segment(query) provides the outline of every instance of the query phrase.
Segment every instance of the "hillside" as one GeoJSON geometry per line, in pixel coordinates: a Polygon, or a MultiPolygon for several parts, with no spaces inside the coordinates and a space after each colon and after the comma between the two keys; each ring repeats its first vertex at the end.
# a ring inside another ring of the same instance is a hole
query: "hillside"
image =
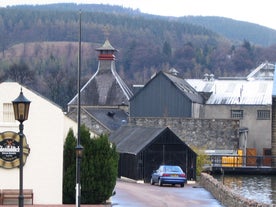
{"type": "Polygon", "coordinates": [[[235,42],[241,42],[245,39],[249,41],[253,44],[264,46],[268,46],[276,44],[276,30],[260,25],[248,22],[235,20],[233,19],[215,16],[194,16],[172,17],[160,16],[143,13],[138,10],[139,9],[134,10],[130,8],[126,8],[121,6],[113,6],[102,4],[77,4],[68,3],[64,4],[51,4],[47,5],[25,6],[14,6],[10,8],[27,9],[45,11],[50,10],[63,11],[75,11],[80,10],[84,13],[88,12],[89,13],[106,13],[140,17],[148,19],[159,19],[161,20],[182,22],[195,25],[202,26],[235,42]]]}
{"type": "Polygon", "coordinates": [[[240,42],[245,39],[249,41],[253,44],[264,46],[268,46],[276,44],[276,30],[259,25],[242,21],[239,21],[227,18],[219,17],[187,16],[179,18],[180,21],[202,26],[207,28],[227,38],[236,42],[240,42]]]}
{"type": "MultiPolygon", "coordinates": [[[[65,108],[67,103],[76,94],[76,80],[79,32],[79,10],[82,9],[82,85],[94,74],[97,67],[97,53],[95,49],[103,44],[107,37],[111,43],[119,52],[116,55],[116,66],[119,74],[128,84],[144,84],[154,72],[161,70],[167,70],[173,67],[177,69],[181,75],[187,78],[202,78],[204,73],[213,73],[216,77],[223,76],[244,75],[264,61],[276,62],[276,44],[265,47],[244,37],[233,40],[234,33],[228,38],[217,31],[211,30],[205,25],[199,25],[189,19],[156,16],[141,13],[137,10],[115,6],[97,5],[56,4],[44,6],[19,6],[4,8],[0,8],[0,80],[15,80],[32,88],[65,108]]],[[[221,27],[230,26],[227,24],[221,24],[221,27]]],[[[211,18],[207,22],[216,21],[211,18]]],[[[267,28],[263,28],[263,36],[267,28]]]]}

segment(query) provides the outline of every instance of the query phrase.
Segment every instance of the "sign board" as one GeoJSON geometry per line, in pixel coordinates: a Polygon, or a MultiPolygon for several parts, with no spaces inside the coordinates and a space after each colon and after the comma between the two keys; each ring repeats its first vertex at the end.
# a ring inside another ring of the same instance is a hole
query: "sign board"
{"type": "MultiPolygon", "coordinates": [[[[5,131],[7,132],[0,133],[0,167],[6,168],[9,169],[13,168],[18,167],[20,163],[19,159],[20,153],[20,138],[19,134],[14,132],[9,131],[5,131]]],[[[27,143],[26,137],[24,135],[23,138],[23,165],[25,164],[28,154],[29,156],[30,149],[27,143]]]]}

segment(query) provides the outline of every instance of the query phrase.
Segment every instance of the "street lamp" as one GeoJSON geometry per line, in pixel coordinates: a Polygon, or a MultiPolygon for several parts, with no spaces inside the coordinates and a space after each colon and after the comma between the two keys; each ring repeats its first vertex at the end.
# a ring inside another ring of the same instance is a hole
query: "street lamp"
{"type": "Polygon", "coordinates": [[[81,201],[81,197],[80,176],[80,164],[82,156],[83,146],[80,144],[81,140],[81,134],[80,130],[81,120],[81,90],[80,86],[81,72],[81,10],[79,13],[79,44],[78,67],[78,94],[77,113],[77,146],[75,147],[76,153],[76,207],[80,207],[81,201]]]}
{"type": "Polygon", "coordinates": [[[24,205],[23,185],[23,135],[24,137],[23,131],[24,125],[23,127],[23,122],[28,119],[28,116],[30,104],[31,102],[23,95],[22,88],[19,96],[13,101],[12,101],[14,112],[15,120],[19,121],[20,122],[19,129],[19,133],[20,141],[19,146],[20,144],[19,163],[19,171],[20,169],[19,178],[20,181],[19,186],[19,195],[18,199],[19,203],[18,207],[23,207],[24,205]]]}
{"type": "Polygon", "coordinates": [[[80,180],[80,166],[82,157],[83,147],[83,146],[79,144],[75,147],[76,153],[77,162],[76,165],[77,163],[76,176],[76,206],[79,207],[80,207],[81,201],[81,195],[80,191],[81,193],[80,180]]]}

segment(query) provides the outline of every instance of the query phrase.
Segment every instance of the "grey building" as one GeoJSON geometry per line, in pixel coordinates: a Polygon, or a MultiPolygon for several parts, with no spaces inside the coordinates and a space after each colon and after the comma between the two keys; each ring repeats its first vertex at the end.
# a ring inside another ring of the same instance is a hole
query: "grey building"
{"type": "Polygon", "coordinates": [[[168,72],[161,71],[153,76],[144,87],[141,87],[130,100],[130,115],[129,120],[131,124],[142,126],[168,127],[182,140],[190,147],[195,147],[199,149],[223,150],[227,150],[231,149],[234,153],[238,150],[239,142],[239,132],[238,134],[239,124],[238,120],[215,118],[203,118],[205,103],[212,93],[207,92],[198,92],[184,79],[178,76],[175,69],[168,72]]]}
{"type": "Polygon", "coordinates": [[[207,74],[201,79],[186,79],[179,77],[176,72],[172,73],[160,72],[150,79],[147,84],[138,91],[130,100],[130,122],[140,125],[149,125],[153,123],[160,126],[170,126],[175,133],[190,146],[194,145],[200,147],[207,148],[213,150],[230,150],[235,151],[242,148],[243,155],[261,156],[264,155],[271,155],[271,118],[273,77],[275,65],[265,62],[252,71],[247,77],[238,77],[216,78],[212,75],[207,74]],[[198,126],[193,129],[191,122],[198,126]]]}
{"type": "Polygon", "coordinates": [[[216,78],[212,75],[207,75],[207,73],[203,79],[187,79],[187,81],[196,91],[203,93],[209,93],[210,97],[206,101],[204,105],[204,113],[201,114],[201,118],[216,119],[234,119],[239,120],[240,130],[239,148],[243,150],[243,155],[271,155],[271,118],[273,77],[275,66],[267,62],[265,62],[251,72],[248,76],[244,77],[216,78]]]}
{"type": "MultiPolygon", "coordinates": [[[[128,110],[129,100],[133,94],[131,90],[118,74],[116,70],[115,59],[115,54],[116,50],[107,39],[102,46],[96,49],[99,53],[98,58],[98,67],[96,72],[80,90],[81,104],[81,122],[87,126],[90,130],[99,135],[103,133],[109,134],[128,122],[128,110]]],[[[78,93],[68,104],[68,116],[76,120],[77,118],[77,113],[78,93]]]]}
{"type": "Polygon", "coordinates": [[[178,117],[195,118],[199,118],[200,113],[204,99],[201,95],[182,78],[166,72],[160,71],[153,77],[148,81],[146,85],[139,90],[130,100],[130,117],[178,117]]]}

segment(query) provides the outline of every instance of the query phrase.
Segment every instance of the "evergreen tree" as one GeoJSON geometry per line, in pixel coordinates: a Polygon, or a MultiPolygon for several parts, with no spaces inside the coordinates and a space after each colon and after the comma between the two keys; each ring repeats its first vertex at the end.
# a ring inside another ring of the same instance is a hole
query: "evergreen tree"
{"type": "MultiPolygon", "coordinates": [[[[118,167],[118,162],[119,156],[116,151],[116,147],[109,142],[107,135],[102,135],[97,138],[91,138],[89,130],[83,125],[80,130],[81,135],[81,144],[84,148],[83,155],[81,163],[81,204],[98,204],[103,203],[111,196],[115,186],[116,182],[118,167]]],[[[67,204],[71,204],[75,203],[75,189],[76,167],[76,157],[75,155],[76,139],[73,134],[73,130],[70,130],[67,136],[64,147],[64,165],[63,188],[63,203],[67,204]]]]}
{"type": "Polygon", "coordinates": [[[118,161],[119,157],[117,152],[115,146],[110,143],[106,135],[102,135],[98,138],[90,139],[90,144],[85,152],[83,160],[82,173],[81,181],[82,183],[82,203],[87,204],[96,204],[103,203],[111,196],[115,186],[116,182],[118,167],[118,161]]]}
{"type": "Polygon", "coordinates": [[[75,184],[76,170],[76,158],[75,154],[76,140],[72,129],[70,129],[67,135],[64,146],[64,150],[63,154],[64,158],[63,171],[63,203],[68,204],[76,203],[75,202],[75,188],[76,182],[75,184]]]}

